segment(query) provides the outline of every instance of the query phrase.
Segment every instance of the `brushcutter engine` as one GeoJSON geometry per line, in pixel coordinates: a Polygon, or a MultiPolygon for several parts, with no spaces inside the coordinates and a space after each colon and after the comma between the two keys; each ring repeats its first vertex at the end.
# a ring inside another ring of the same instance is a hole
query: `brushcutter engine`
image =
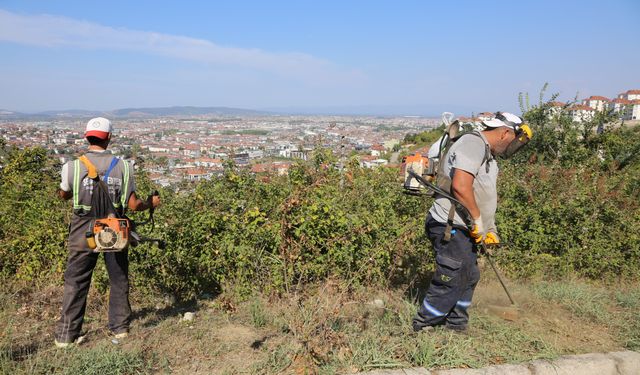
{"type": "Polygon", "coordinates": [[[87,240],[90,247],[92,247],[94,252],[114,252],[121,251],[127,248],[130,242],[131,224],[129,220],[125,218],[113,218],[99,219],[95,220],[92,232],[87,232],[87,240]]]}
{"type": "MultiPolygon", "coordinates": [[[[152,207],[149,212],[149,218],[143,222],[137,223],[125,216],[119,217],[112,215],[106,218],[100,219],[96,219],[93,223],[92,230],[86,233],[86,238],[88,246],[95,252],[115,252],[124,250],[130,245],[135,247],[141,243],[148,242],[156,245],[161,249],[165,249],[165,243],[162,239],[146,237],[141,235],[136,232],[137,227],[151,223],[153,231],[154,223],[154,210],[152,207]]],[[[148,198],[148,200],[159,194],[156,190],[148,198]]]]}

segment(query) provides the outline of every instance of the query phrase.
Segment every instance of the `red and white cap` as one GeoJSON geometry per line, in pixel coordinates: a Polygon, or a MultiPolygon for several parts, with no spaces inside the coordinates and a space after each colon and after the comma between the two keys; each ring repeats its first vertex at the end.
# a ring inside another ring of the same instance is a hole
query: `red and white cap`
{"type": "Polygon", "coordinates": [[[85,137],[93,136],[102,139],[107,139],[112,131],[113,129],[110,120],[102,117],[97,117],[89,120],[86,126],[85,137]]]}

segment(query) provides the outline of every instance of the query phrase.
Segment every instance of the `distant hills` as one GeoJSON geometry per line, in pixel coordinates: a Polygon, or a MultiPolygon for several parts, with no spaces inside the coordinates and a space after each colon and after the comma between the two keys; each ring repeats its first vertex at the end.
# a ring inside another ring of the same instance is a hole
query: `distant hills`
{"type": "Polygon", "coordinates": [[[119,117],[144,117],[149,116],[153,117],[160,116],[190,116],[213,115],[235,116],[240,115],[267,115],[272,114],[271,112],[225,107],[205,107],[183,106],[175,106],[171,107],[145,108],[127,108],[115,110],[109,113],[119,117]]]}
{"type": "Polygon", "coordinates": [[[102,116],[110,118],[149,118],[169,116],[204,116],[208,115],[225,116],[249,116],[270,115],[275,114],[271,112],[227,107],[205,107],[183,106],[174,106],[170,107],[142,108],[126,108],[109,111],[73,110],[62,110],[46,111],[35,113],[24,113],[0,109],[0,119],[43,119],[62,118],[95,117],[102,116]]]}
{"type": "MultiPolygon", "coordinates": [[[[153,118],[170,116],[187,118],[195,116],[248,116],[293,115],[326,115],[349,116],[380,116],[384,117],[413,115],[423,117],[439,117],[439,105],[410,106],[380,106],[342,106],[320,107],[276,107],[258,110],[228,107],[208,107],[186,106],[126,108],[107,111],[74,109],[45,111],[33,113],[20,112],[0,109],[0,120],[7,119],[49,120],[57,118],[88,118],[100,116],[110,118],[153,118]]],[[[463,109],[453,106],[446,106],[447,109],[459,113],[472,113],[468,108],[463,109]]]]}

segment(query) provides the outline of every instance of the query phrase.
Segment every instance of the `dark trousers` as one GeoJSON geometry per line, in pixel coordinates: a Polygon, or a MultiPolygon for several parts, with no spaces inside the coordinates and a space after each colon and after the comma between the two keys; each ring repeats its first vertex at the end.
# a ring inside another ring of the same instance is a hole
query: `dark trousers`
{"type": "Polygon", "coordinates": [[[446,225],[436,221],[429,215],[426,222],[426,233],[434,248],[436,257],[436,268],[425,297],[413,321],[414,330],[419,330],[424,327],[445,324],[448,328],[460,330],[466,329],[469,317],[467,310],[470,305],[475,288],[480,278],[480,274],[477,263],[477,255],[475,245],[468,232],[461,229],[453,229],[451,238],[449,242],[443,242],[446,225]]]}
{"type": "MultiPolygon", "coordinates": [[[[70,250],[64,277],[64,287],[61,317],[56,328],[55,337],[58,342],[72,342],[80,335],[85,312],[87,295],[90,287],[91,279],[99,254],[91,251],[78,251],[70,250]]],[[[120,333],[128,330],[130,320],[131,310],[128,298],[129,290],[127,250],[123,251],[104,253],[104,258],[110,281],[108,324],[109,329],[115,333],[120,333]]]]}

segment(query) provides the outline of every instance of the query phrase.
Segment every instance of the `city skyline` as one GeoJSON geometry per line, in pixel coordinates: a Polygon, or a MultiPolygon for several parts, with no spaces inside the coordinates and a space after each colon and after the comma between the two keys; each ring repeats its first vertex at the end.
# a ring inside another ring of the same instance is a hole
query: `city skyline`
{"type": "Polygon", "coordinates": [[[462,114],[491,110],[505,110],[518,113],[518,92],[529,92],[535,99],[545,82],[550,82],[549,94],[559,92],[561,101],[596,95],[615,97],[621,88],[640,88],[640,52],[632,48],[636,40],[632,30],[640,11],[640,3],[619,0],[602,9],[593,2],[548,2],[505,4],[497,2],[441,4],[368,2],[308,4],[287,3],[179,4],[150,2],[94,4],[72,1],[60,3],[5,1],[0,6],[0,85],[10,89],[0,92],[0,109],[27,112],[76,109],[107,111],[125,107],[216,106],[289,113],[400,115],[433,116],[447,110],[462,114]]]}

